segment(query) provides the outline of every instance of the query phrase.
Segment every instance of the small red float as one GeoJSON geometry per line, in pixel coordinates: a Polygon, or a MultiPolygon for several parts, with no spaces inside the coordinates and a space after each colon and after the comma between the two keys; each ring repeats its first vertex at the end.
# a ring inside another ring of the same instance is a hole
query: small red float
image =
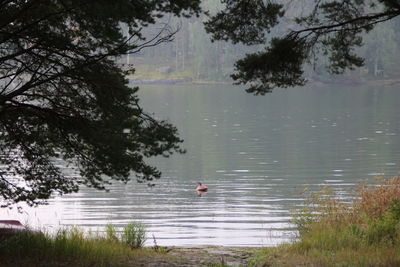
{"type": "Polygon", "coordinates": [[[196,189],[196,191],[205,192],[208,190],[208,187],[200,183],[199,184],[196,189]]]}

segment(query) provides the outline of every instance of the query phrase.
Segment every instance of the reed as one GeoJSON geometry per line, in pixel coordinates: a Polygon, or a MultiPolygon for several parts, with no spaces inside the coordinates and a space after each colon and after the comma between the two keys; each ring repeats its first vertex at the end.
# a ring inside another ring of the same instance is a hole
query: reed
{"type": "Polygon", "coordinates": [[[122,233],[118,233],[113,225],[107,224],[105,228],[106,230],[106,238],[111,241],[123,243],[133,249],[143,247],[146,240],[146,232],[145,227],[142,223],[138,222],[133,222],[128,224],[123,228],[122,233]]]}

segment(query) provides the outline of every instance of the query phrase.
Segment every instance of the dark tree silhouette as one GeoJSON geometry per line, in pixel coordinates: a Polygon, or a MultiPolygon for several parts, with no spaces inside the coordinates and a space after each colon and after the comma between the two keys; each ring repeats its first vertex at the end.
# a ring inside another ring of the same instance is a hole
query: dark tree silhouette
{"type": "Polygon", "coordinates": [[[145,163],[145,158],[182,151],[179,146],[181,141],[174,126],[165,121],[159,121],[146,114],[139,105],[136,88],[129,87],[122,71],[112,59],[127,53],[134,53],[145,47],[170,40],[173,33],[165,29],[153,39],[147,41],[140,31],[167,12],[177,16],[191,16],[200,12],[200,0],[144,0],[16,0],[0,1],[0,203],[4,206],[23,201],[31,205],[45,202],[53,193],[63,194],[78,191],[80,184],[104,190],[111,180],[127,182],[131,174],[136,174],[138,182],[148,182],[161,176],[156,168],[145,163]],[[76,174],[66,173],[59,162],[76,166],[76,174]],[[122,36],[121,25],[129,29],[131,39],[122,36]]]}
{"type": "Polygon", "coordinates": [[[268,40],[268,33],[271,28],[277,26],[284,16],[287,20],[286,9],[295,1],[233,0],[224,0],[225,8],[206,22],[206,30],[212,34],[214,40],[231,40],[234,44],[239,42],[249,45],[269,43],[264,51],[248,55],[236,63],[236,72],[231,76],[238,84],[246,84],[250,86],[246,91],[256,94],[264,94],[270,92],[277,87],[288,87],[300,85],[304,85],[306,81],[303,76],[303,68],[305,64],[313,60],[320,54],[328,57],[330,63],[327,69],[332,73],[339,74],[348,69],[352,69],[363,65],[364,60],[355,53],[354,49],[362,44],[362,34],[371,30],[375,25],[395,18],[400,15],[400,2],[396,0],[371,0],[367,1],[359,0],[318,0],[304,1],[309,11],[307,15],[295,18],[288,18],[295,24],[285,35],[268,40]]]}

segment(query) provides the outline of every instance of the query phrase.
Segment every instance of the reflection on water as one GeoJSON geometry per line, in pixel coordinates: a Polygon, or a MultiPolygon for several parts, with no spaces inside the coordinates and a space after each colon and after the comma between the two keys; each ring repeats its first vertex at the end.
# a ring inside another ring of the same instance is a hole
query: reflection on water
{"type": "MultiPolygon", "coordinates": [[[[300,88],[289,90],[279,90],[264,97],[248,95],[239,88],[228,86],[199,86],[182,85],[173,87],[143,86],[141,93],[142,105],[160,118],[169,120],[177,125],[185,142],[186,154],[152,160],[163,172],[163,178],[152,188],[133,182],[127,185],[113,183],[110,193],[96,192],[86,189],[76,194],[54,200],[48,205],[18,216],[24,221],[26,217],[31,224],[57,227],[61,225],[79,225],[96,229],[110,222],[118,226],[122,226],[133,220],[140,220],[148,226],[149,238],[153,233],[159,245],[210,245],[267,246],[290,240],[295,232],[290,222],[292,210],[302,204],[304,199],[301,193],[304,189],[318,190],[323,186],[329,186],[343,199],[351,198],[354,185],[361,181],[382,175],[390,176],[398,174],[400,159],[400,114],[397,109],[400,92],[395,88],[300,88]],[[209,191],[200,197],[195,190],[198,181],[208,185],[209,191]]],[[[2,210],[2,217],[15,216],[10,212],[2,210]]],[[[151,239],[147,244],[152,246],[151,239]]]]}

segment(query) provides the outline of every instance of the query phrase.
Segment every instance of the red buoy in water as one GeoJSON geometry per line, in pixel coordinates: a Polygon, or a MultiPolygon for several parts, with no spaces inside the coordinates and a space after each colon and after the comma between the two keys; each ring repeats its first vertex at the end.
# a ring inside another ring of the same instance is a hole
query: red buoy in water
{"type": "Polygon", "coordinates": [[[205,192],[208,190],[208,187],[200,183],[199,184],[196,189],[196,191],[205,192]]]}

